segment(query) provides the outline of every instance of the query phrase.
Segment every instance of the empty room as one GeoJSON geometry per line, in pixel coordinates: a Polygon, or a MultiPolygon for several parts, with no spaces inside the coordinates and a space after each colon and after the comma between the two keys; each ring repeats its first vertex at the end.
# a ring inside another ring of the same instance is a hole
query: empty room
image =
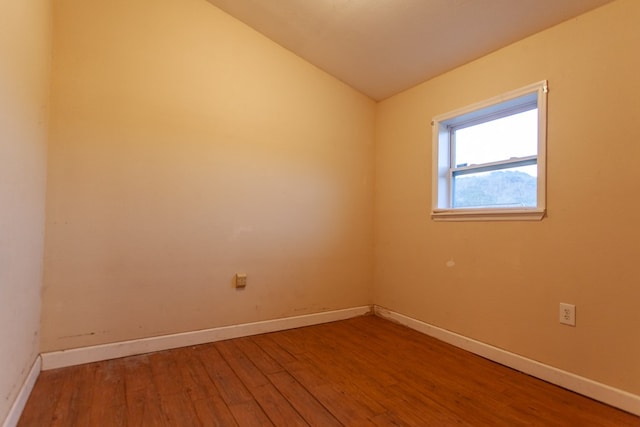
{"type": "Polygon", "coordinates": [[[3,426],[269,426],[518,426],[640,426],[640,268],[640,215],[640,0],[0,0],[0,421],[3,426]]]}

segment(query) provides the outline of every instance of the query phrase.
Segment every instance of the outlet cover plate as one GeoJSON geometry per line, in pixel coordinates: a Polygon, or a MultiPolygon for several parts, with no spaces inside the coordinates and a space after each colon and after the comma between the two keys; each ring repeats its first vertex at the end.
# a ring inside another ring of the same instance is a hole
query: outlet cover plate
{"type": "Polygon", "coordinates": [[[559,318],[561,324],[565,324],[571,326],[575,326],[576,324],[575,305],[566,303],[560,303],[559,318]]]}
{"type": "Polygon", "coordinates": [[[241,273],[237,273],[235,276],[235,287],[241,289],[245,288],[247,284],[247,274],[241,273]]]}

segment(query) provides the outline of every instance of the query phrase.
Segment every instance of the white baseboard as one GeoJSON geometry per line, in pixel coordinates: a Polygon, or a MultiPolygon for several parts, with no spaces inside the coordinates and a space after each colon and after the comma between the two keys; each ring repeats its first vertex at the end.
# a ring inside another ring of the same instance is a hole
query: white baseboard
{"type": "Polygon", "coordinates": [[[429,324],[389,310],[378,306],[374,306],[374,312],[377,316],[394,321],[415,330],[488,359],[543,380],[631,413],[640,416],[640,396],[609,386],[533,360],[429,324]]]}
{"type": "Polygon", "coordinates": [[[46,370],[147,353],[241,337],[307,326],[346,319],[371,313],[372,306],[358,307],[264,321],[221,327],[189,332],[125,341],[52,352],[42,353],[42,369],[46,370]]]}
{"type": "Polygon", "coordinates": [[[28,399],[40,373],[42,364],[41,358],[39,355],[35,360],[30,371],[23,384],[7,416],[2,425],[4,427],[14,427],[17,425],[28,399]]]}

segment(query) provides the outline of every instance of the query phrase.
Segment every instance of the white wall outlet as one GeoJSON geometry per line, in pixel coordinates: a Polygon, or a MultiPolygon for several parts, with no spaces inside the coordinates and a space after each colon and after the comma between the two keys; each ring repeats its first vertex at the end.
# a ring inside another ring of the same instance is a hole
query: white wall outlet
{"type": "Polygon", "coordinates": [[[560,303],[560,308],[559,317],[560,323],[572,326],[576,326],[576,320],[575,305],[571,304],[564,303],[560,303]]]}
{"type": "Polygon", "coordinates": [[[236,273],[235,278],[235,287],[238,288],[245,288],[247,284],[247,274],[241,273],[236,273]]]}

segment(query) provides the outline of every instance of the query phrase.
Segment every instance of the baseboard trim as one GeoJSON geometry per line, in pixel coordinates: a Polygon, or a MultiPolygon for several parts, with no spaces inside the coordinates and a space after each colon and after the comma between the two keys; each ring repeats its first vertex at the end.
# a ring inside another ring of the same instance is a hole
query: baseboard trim
{"type": "Polygon", "coordinates": [[[378,316],[393,321],[430,336],[488,359],[588,397],[633,414],[640,416],[640,396],[636,395],[536,361],[455,333],[389,310],[379,306],[374,306],[374,313],[378,316]]]}
{"type": "Polygon", "coordinates": [[[296,328],[346,319],[372,313],[371,305],[303,315],[215,328],[112,343],[52,352],[42,353],[42,370],[46,370],[147,353],[235,338],[296,328]]]}
{"type": "Polygon", "coordinates": [[[28,399],[31,393],[41,371],[42,361],[41,357],[37,356],[14,402],[9,411],[9,412],[2,425],[4,427],[15,427],[18,423],[28,399]]]}

